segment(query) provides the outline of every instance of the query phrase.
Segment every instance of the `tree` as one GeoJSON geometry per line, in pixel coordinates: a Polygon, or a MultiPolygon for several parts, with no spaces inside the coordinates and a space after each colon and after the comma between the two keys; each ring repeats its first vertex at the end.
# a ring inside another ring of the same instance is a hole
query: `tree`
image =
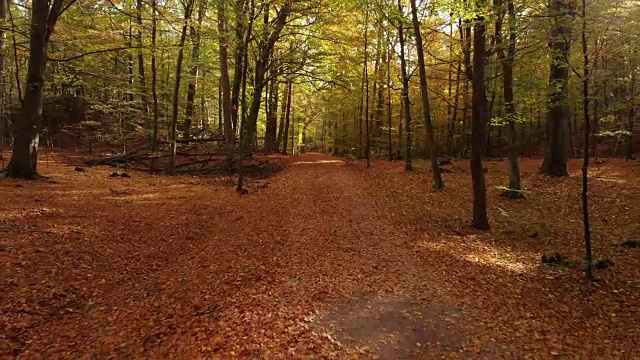
{"type": "Polygon", "coordinates": [[[404,20],[403,6],[400,0],[398,0],[397,6],[398,12],[397,27],[399,36],[401,69],[402,87],[402,98],[405,121],[406,142],[405,159],[405,170],[409,171],[413,171],[412,160],[412,136],[411,113],[411,105],[409,97],[409,76],[407,71],[407,67],[405,53],[405,37],[403,24],[404,20]]]}
{"type": "Polygon", "coordinates": [[[44,74],[48,59],[47,50],[50,40],[59,18],[76,0],[71,0],[64,5],[64,0],[54,0],[50,2],[46,0],[33,0],[31,6],[31,28],[29,38],[29,55],[26,86],[22,108],[19,121],[13,122],[12,131],[14,139],[13,153],[7,169],[9,176],[18,178],[33,179],[38,178],[37,165],[37,157],[40,134],[42,130],[42,117],[43,95],[45,84],[44,74]]]}
{"type": "Polygon", "coordinates": [[[184,56],[184,47],[187,35],[188,28],[194,5],[194,0],[187,0],[187,2],[183,3],[184,9],[184,21],[178,45],[178,53],[175,76],[175,81],[172,105],[172,117],[170,129],[170,140],[171,144],[170,161],[169,167],[172,172],[175,167],[176,147],[179,104],[180,87],[182,76],[182,67],[184,56]]]}
{"type": "Polygon", "coordinates": [[[220,0],[217,5],[218,15],[218,32],[220,37],[218,42],[220,62],[220,87],[222,103],[222,110],[225,141],[225,145],[227,149],[227,152],[230,162],[232,157],[235,143],[235,135],[232,126],[231,92],[228,68],[228,53],[227,30],[227,21],[225,0],[220,0]]]}
{"type": "Polygon", "coordinates": [[[498,13],[495,29],[496,34],[495,38],[498,58],[502,65],[503,77],[503,94],[505,113],[509,129],[510,144],[508,156],[509,160],[509,186],[505,193],[505,195],[511,198],[523,198],[520,179],[518,133],[516,127],[516,117],[513,86],[513,71],[516,52],[516,43],[517,39],[515,27],[516,25],[515,7],[512,0],[506,0],[506,4],[502,4],[502,0],[494,0],[498,13]],[[502,29],[504,15],[504,5],[506,5],[506,12],[508,17],[509,31],[508,41],[506,46],[507,50],[505,56],[502,29]]]}
{"type": "Polygon", "coordinates": [[[197,90],[200,65],[201,39],[201,29],[207,2],[203,0],[200,0],[198,8],[197,20],[195,25],[191,24],[190,27],[190,35],[192,46],[192,50],[190,62],[188,69],[189,75],[189,79],[186,100],[185,120],[182,133],[184,138],[188,138],[190,137],[193,118],[195,110],[194,104],[197,90]]]}
{"type": "Polygon", "coordinates": [[[365,100],[364,114],[364,118],[366,131],[365,154],[367,163],[367,167],[371,167],[370,158],[370,142],[371,140],[370,135],[369,112],[369,82],[368,59],[368,47],[369,43],[368,38],[369,16],[369,5],[368,1],[365,1],[366,5],[365,12],[366,12],[365,19],[364,42],[364,62],[363,60],[364,84],[365,90],[363,95],[365,100]]]}
{"type": "MultiPolygon", "coordinates": [[[[257,130],[257,121],[260,109],[262,94],[265,84],[265,77],[270,58],[276,42],[279,38],[281,32],[286,24],[287,17],[290,15],[293,9],[293,0],[285,0],[284,4],[277,12],[276,18],[274,21],[273,28],[261,42],[260,40],[258,57],[255,64],[254,87],[251,104],[247,121],[246,138],[248,141],[246,146],[249,151],[257,130]]],[[[268,8],[264,11],[268,12],[268,8]]]]}
{"type": "Polygon", "coordinates": [[[550,126],[548,144],[541,170],[541,173],[552,176],[568,176],[567,167],[567,128],[570,117],[570,108],[568,102],[568,93],[569,65],[567,61],[569,55],[572,23],[575,10],[572,5],[572,0],[550,0],[549,7],[553,23],[550,38],[551,61],[549,83],[549,105],[548,113],[550,126]]]}
{"type": "Polygon", "coordinates": [[[6,93],[5,66],[5,45],[6,35],[5,24],[7,20],[8,8],[8,0],[0,0],[0,145],[0,151],[3,151],[4,139],[4,132],[6,120],[6,105],[7,97],[6,93]]]}
{"type": "Polygon", "coordinates": [[[588,49],[587,36],[586,0],[582,0],[582,25],[581,38],[583,58],[582,91],[583,110],[585,127],[585,142],[583,155],[582,178],[582,196],[583,216],[584,234],[587,264],[586,271],[586,275],[589,280],[593,280],[592,265],[591,232],[589,221],[588,192],[589,147],[591,124],[589,109],[590,96],[589,89],[590,76],[589,67],[590,66],[588,49]]]}
{"type": "Polygon", "coordinates": [[[441,176],[436,157],[437,157],[434,132],[431,116],[431,110],[429,98],[426,70],[424,55],[424,47],[420,30],[420,22],[419,22],[415,0],[410,0],[413,23],[414,35],[416,40],[416,44],[418,56],[418,67],[420,79],[420,85],[422,105],[423,116],[427,133],[427,138],[429,149],[431,169],[435,189],[439,190],[444,188],[444,184],[441,176]]]}
{"type": "Polygon", "coordinates": [[[485,130],[487,123],[487,117],[488,113],[486,93],[485,70],[487,54],[486,45],[486,21],[483,14],[485,10],[486,0],[476,0],[475,5],[477,14],[474,20],[473,41],[472,107],[471,157],[470,162],[472,178],[473,192],[473,225],[476,229],[483,230],[489,230],[489,225],[486,207],[486,189],[483,164],[482,161],[486,139],[485,130]]]}

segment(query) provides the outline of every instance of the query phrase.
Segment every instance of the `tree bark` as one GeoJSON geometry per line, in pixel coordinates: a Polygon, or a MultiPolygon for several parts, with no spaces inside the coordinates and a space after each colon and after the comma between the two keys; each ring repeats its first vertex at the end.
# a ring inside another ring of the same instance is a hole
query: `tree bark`
{"type": "MultiPolygon", "coordinates": [[[[486,189],[483,164],[482,160],[485,147],[486,136],[485,131],[487,123],[487,105],[485,75],[485,70],[487,53],[486,46],[486,24],[484,16],[476,15],[473,34],[473,53],[472,86],[473,90],[472,99],[472,118],[471,151],[470,164],[471,168],[473,191],[473,227],[480,230],[488,230],[489,228],[486,205],[486,189]]],[[[476,6],[481,9],[484,8],[486,0],[476,0],[476,6]]]]}
{"type": "Polygon", "coordinates": [[[551,52],[551,59],[549,85],[550,87],[548,117],[549,124],[548,145],[540,173],[552,176],[568,176],[567,165],[567,127],[570,120],[570,111],[568,101],[568,93],[569,65],[567,61],[570,47],[571,27],[574,11],[571,0],[550,0],[549,6],[554,23],[551,30],[550,48],[551,52]]]}
{"type": "Polygon", "coordinates": [[[431,118],[431,110],[428,91],[428,87],[422,37],[420,30],[420,25],[417,13],[417,8],[415,0],[410,1],[412,15],[414,34],[416,43],[418,58],[418,65],[420,80],[421,95],[423,115],[427,134],[428,148],[429,148],[431,169],[433,178],[433,187],[438,190],[443,189],[444,185],[437,162],[437,158],[435,141],[434,130],[431,118]]]}

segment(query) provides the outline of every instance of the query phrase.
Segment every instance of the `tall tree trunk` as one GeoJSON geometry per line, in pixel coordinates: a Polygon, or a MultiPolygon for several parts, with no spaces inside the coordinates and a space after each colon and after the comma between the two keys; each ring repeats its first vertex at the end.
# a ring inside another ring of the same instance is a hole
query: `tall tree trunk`
{"type": "Polygon", "coordinates": [[[47,62],[47,48],[50,37],[54,30],[59,16],[63,10],[63,0],[53,0],[50,8],[48,0],[33,0],[31,6],[31,19],[29,57],[25,95],[21,113],[21,119],[12,123],[12,133],[14,140],[12,156],[7,168],[8,173],[11,177],[31,179],[38,177],[37,166],[37,154],[40,135],[42,128],[42,112],[43,92],[45,84],[44,73],[47,62]]]}
{"type": "Polygon", "coordinates": [[[567,60],[570,47],[571,29],[573,8],[571,0],[550,0],[549,7],[552,14],[553,24],[551,31],[550,47],[551,51],[551,60],[549,86],[549,116],[550,130],[548,136],[548,145],[540,172],[547,175],[556,176],[568,176],[567,167],[567,127],[570,120],[570,111],[568,101],[568,92],[569,66],[567,60]]]}
{"type": "MultiPolygon", "coordinates": [[[[248,4],[246,0],[236,1],[236,26],[235,30],[236,36],[234,74],[231,93],[231,119],[234,133],[238,133],[238,123],[240,103],[240,92],[242,84],[242,77],[245,58],[246,47],[248,44],[245,40],[245,35],[251,35],[246,33],[246,7],[248,4]]],[[[253,19],[249,19],[249,21],[253,21],[253,19]]]]}
{"type": "Polygon", "coordinates": [[[365,99],[365,103],[364,118],[366,131],[365,154],[367,163],[367,167],[371,167],[370,158],[370,135],[369,112],[369,82],[368,59],[368,38],[369,16],[369,11],[368,0],[366,2],[365,28],[364,31],[364,59],[363,66],[365,87],[365,91],[364,95],[365,99]]]}
{"type": "Polygon", "coordinates": [[[582,170],[582,198],[583,216],[584,234],[587,264],[586,275],[589,280],[593,280],[592,265],[591,233],[589,221],[588,192],[589,141],[590,139],[591,126],[589,108],[589,103],[590,99],[589,88],[590,75],[589,68],[589,60],[586,23],[587,23],[586,14],[586,1],[582,0],[582,28],[581,37],[583,57],[583,72],[582,76],[583,94],[583,105],[585,128],[585,138],[584,155],[582,170]]]}
{"type": "Polygon", "coordinates": [[[190,26],[190,34],[192,45],[192,52],[189,67],[189,81],[187,91],[185,115],[185,120],[182,131],[183,138],[190,138],[191,130],[195,108],[195,100],[198,83],[200,55],[201,37],[200,33],[202,23],[206,9],[206,1],[200,0],[198,8],[197,21],[195,26],[193,25],[190,26]]]}
{"type": "Polygon", "coordinates": [[[519,147],[518,136],[516,128],[516,118],[513,88],[513,66],[515,57],[516,45],[516,33],[515,29],[516,23],[515,8],[512,0],[506,0],[506,9],[509,25],[509,37],[507,46],[507,51],[505,56],[502,32],[503,21],[505,12],[502,0],[495,0],[495,4],[498,11],[498,17],[495,25],[497,54],[499,60],[502,64],[503,74],[503,94],[505,111],[505,115],[508,122],[510,142],[508,157],[509,159],[509,186],[505,194],[511,198],[522,198],[519,163],[519,158],[520,154],[519,147]]]}
{"type": "Polygon", "coordinates": [[[259,50],[258,58],[255,65],[254,89],[252,96],[252,101],[246,127],[247,150],[251,150],[252,146],[252,141],[256,135],[257,127],[257,121],[260,109],[262,93],[265,83],[265,77],[268,64],[270,58],[275,44],[279,38],[280,34],[286,23],[287,18],[292,11],[293,0],[286,0],[280,9],[274,22],[273,28],[263,43],[259,50]]]}
{"type": "MultiPolygon", "coordinates": [[[[486,190],[484,172],[482,159],[486,140],[485,131],[487,123],[487,116],[488,112],[487,105],[485,75],[485,68],[487,55],[486,46],[486,25],[484,15],[476,15],[473,34],[473,51],[472,86],[473,90],[472,99],[472,122],[471,145],[471,154],[470,163],[472,176],[473,190],[473,227],[480,230],[489,230],[489,224],[487,216],[486,201],[486,190]]],[[[480,9],[484,8],[486,0],[476,0],[476,6],[480,9]]]]}
{"type": "Polygon", "coordinates": [[[384,80],[382,67],[382,63],[387,56],[387,50],[385,45],[383,42],[383,31],[382,27],[379,27],[377,38],[377,46],[375,66],[374,87],[374,95],[376,98],[376,102],[375,109],[372,115],[373,119],[372,124],[372,133],[375,140],[377,151],[379,154],[380,143],[382,132],[382,127],[384,111],[384,88],[383,84],[384,80]]]}
{"type": "Polygon", "coordinates": [[[471,60],[471,50],[472,46],[471,31],[471,19],[465,19],[464,21],[460,20],[459,22],[461,43],[466,80],[463,87],[464,99],[463,115],[461,137],[461,153],[466,153],[469,138],[468,137],[467,131],[469,123],[468,114],[471,107],[469,100],[469,84],[473,79],[473,72],[471,60]]]}
{"type": "MultiPolygon", "coordinates": [[[[409,76],[407,73],[407,67],[405,53],[405,36],[404,32],[403,19],[399,19],[398,29],[400,48],[401,72],[403,86],[402,93],[406,132],[405,170],[409,171],[413,171],[412,160],[412,136],[411,113],[411,106],[409,96],[409,76]]],[[[403,15],[403,8],[401,0],[398,0],[398,11],[403,15]]]]}
{"type": "Polygon", "coordinates": [[[137,27],[136,36],[138,49],[137,52],[138,77],[139,85],[140,97],[142,104],[142,109],[145,116],[145,121],[148,121],[148,115],[149,109],[145,71],[143,48],[144,44],[143,39],[143,22],[142,18],[143,2],[142,0],[136,0],[136,19],[137,27]]]}
{"type": "Polygon", "coordinates": [[[287,95],[286,100],[285,121],[283,137],[283,148],[282,153],[286,156],[288,149],[288,137],[290,125],[290,121],[291,105],[292,99],[293,81],[289,80],[287,84],[287,89],[286,93],[287,95]]]}
{"type": "MultiPolygon", "coordinates": [[[[238,148],[237,164],[238,180],[236,191],[242,195],[244,191],[243,185],[244,175],[243,165],[244,157],[245,141],[247,141],[247,121],[246,102],[247,100],[246,93],[248,66],[248,45],[252,30],[255,7],[255,0],[251,0],[249,6],[250,6],[249,23],[244,42],[242,58],[241,95],[241,107],[242,111],[241,115],[239,132],[240,134],[240,140],[238,148]]],[[[252,141],[250,137],[248,141],[252,141]]]]}
{"type": "MultiPolygon", "coordinates": [[[[0,0],[0,155],[4,149],[5,126],[7,117],[7,113],[6,108],[8,99],[7,94],[5,74],[5,51],[6,29],[5,24],[7,20],[8,8],[8,0],[0,0]]],[[[4,157],[1,165],[4,168],[4,157]]]]}
{"type": "Polygon", "coordinates": [[[151,40],[152,44],[151,63],[151,73],[152,71],[151,87],[153,103],[152,137],[151,142],[151,149],[153,153],[151,162],[150,171],[155,173],[155,153],[157,150],[159,113],[159,109],[157,89],[157,77],[156,54],[157,32],[157,0],[151,0],[152,10],[152,21],[151,40]]]}
{"type": "Polygon", "coordinates": [[[220,82],[221,103],[224,132],[227,154],[230,162],[232,160],[235,143],[235,135],[232,124],[232,109],[228,67],[228,37],[226,10],[225,1],[221,0],[217,3],[218,17],[219,49],[220,82]]]}
{"type": "Polygon", "coordinates": [[[178,55],[176,64],[176,68],[172,107],[172,117],[170,129],[170,141],[171,145],[170,162],[170,171],[174,171],[175,165],[177,132],[179,101],[180,87],[182,75],[182,67],[184,56],[184,46],[187,36],[188,26],[191,16],[194,4],[194,0],[188,0],[185,6],[184,13],[184,21],[178,46],[178,55]]]}
{"type": "MultiPolygon", "coordinates": [[[[393,119],[392,108],[392,94],[391,89],[392,85],[391,78],[391,55],[393,47],[390,40],[390,33],[387,37],[387,44],[388,48],[386,53],[387,73],[387,96],[388,100],[387,105],[388,129],[388,151],[389,161],[393,161],[393,156],[392,133],[393,124],[392,117],[393,119]]],[[[402,120],[400,118],[400,123],[402,120]]]]}
{"type": "Polygon", "coordinates": [[[415,0],[410,1],[412,15],[414,34],[416,43],[418,58],[418,65],[420,80],[421,95],[423,115],[427,134],[431,168],[433,179],[433,187],[438,190],[443,189],[444,185],[437,162],[437,158],[435,141],[434,130],[431,118],[431,109],[429,99],[425,60],[424,59],[424,50],[417,11],[415,0]]]}

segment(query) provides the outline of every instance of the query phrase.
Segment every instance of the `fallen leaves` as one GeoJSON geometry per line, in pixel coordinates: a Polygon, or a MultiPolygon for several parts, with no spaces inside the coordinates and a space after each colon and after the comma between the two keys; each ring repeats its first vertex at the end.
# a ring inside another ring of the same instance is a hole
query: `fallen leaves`
{"type": "MultiPolygon", "coordinates": [[[[1,255],[6,260],[2,278],[2,333],[0,353],[28,358],[44,353],[53,358],[114,357],[159,358],[301,358],[312,356],[334,359],[406,356],[410,358],[513,357],[549,358],[562,357],[632,358],[638,356],[633,340],[639,336],[638,317],[640,260],[635,249],[621,246],[622,241],[638,237],[640,225],[628,219],[640,218],[637,201],[640,183],[631,170],[639,165],[610,160],[592,176],[618,180],[593,183],[594,248],[598,257],[613,259],[613,268],[597,272],[600,283],[586,284],[580,269],[540,266],[540,254],[560,252],[575,260],[583,258],[578,180],[527,175],[523,183],[529,191],[527,200],[512,201],[500,197],[496,186],[506,181],[505,164],[492,163],[487,176],[492,233],[477,232],[467,226],[471,201],[469,174],[457,171],[443,176],[447,187],[442,193],[430,190],[429,174],[419,165],[416,173],[405,173],[400,163],[375,162],[370,170],[358,163],[347,166],[326,155],[305,155],[292,158],[295,164],[273,177],[247,184],[252,189],[246,197],[237,197],[228,179],[155,176],[136,172],[131,179],[110,180],[108,168],[88,168],[83,173],[64,166],[47,167],[58,183],[17,181],[2,179],[0,214],[1,255]]],[[[536,161],[524,161],[523,171],[535,172],[536,161]]]]}

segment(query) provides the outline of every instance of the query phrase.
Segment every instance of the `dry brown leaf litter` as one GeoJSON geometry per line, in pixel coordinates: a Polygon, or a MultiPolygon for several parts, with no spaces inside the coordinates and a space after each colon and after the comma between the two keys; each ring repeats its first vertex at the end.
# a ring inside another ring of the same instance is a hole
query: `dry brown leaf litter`
{"type": "Polygon", "coordinates": [[[639,256],[636,249],[625,250],[617,244],[640,234],[638,197],[640,193],[639,164],[610,160],[594,168],[591,181],[595,255],[612,259],[615,267],[596,273],[601,280],[596,286],[585,283],[579,269],[539,267],[540,254],[558,251],[576,260],[583,257],[577,162],[571,164],[573,178],[551,179],[534,174],[538,161],[524,161],[523,170],[528,200],[510,201],[500,197],[496,186],[506,182],[506,163],[491,163],[487,175],[492,231],[484,234],[467,228],[471,197],[467,162],[455,162],[453,174],[445,174],[446,189],[441,193],[430,190],[428,172],[404,173],[401,164],[376,161],[370,170],[358,163],[349,166],[323,155],[293,156],[287,169],[269,179],[252,184],[248,196],[238,197],[230,187],[206,178],[153,176],[134,172],[131,179],[109,179],[110,168],[92,168],[81,174],[62,164],[50,164],[43,169],[56,182],[1,180],[0,229],[3,262],[1,354],[29,359],[45,354],[52,358],[303,358],[310,355],[322,358],[461,358],[638,358],[634,342],[639,336],[639,256]]]}

